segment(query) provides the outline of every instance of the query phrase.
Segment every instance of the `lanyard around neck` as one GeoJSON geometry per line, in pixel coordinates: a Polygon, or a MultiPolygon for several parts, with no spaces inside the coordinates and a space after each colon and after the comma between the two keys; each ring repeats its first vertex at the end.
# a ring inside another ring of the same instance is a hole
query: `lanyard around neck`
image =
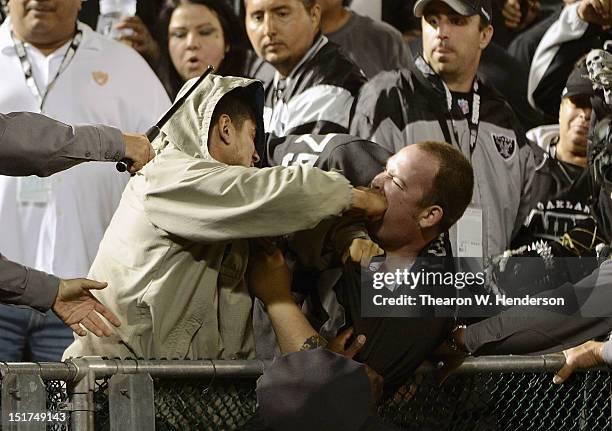
{"type": "MultiPolygon", "coordinates": [[[[453,131],[455,143],[464,153],[467,156],[461,145],[456,131],[455,124],[452,113],[453,103],[453,98],[449,88],[440,76],[436,74],[429,64],[425,60],[420,54],[415,59],[414,63],[417,70],[417,76],[421,76],[425,81],[430,83],[429,87],[433,88],[438,87],[439,82],[444,89],[446,98],[446,112],[449,116],[453,131]],[[437,81],[433,83],[432,79],[437,81]]],[[[469,149],[471,157],[477,142],[479,129],[480,111],[480,99],[478,81],[474,78],[472,93],[473,91],[472,100],[471,116],[470,121],[473,127],[469,127],[470,131],[470,145],[469,149]]],[[[446,126],[446,119],[439,119],[441,127],[446,130],[445,139],[451,139],[450,132],[446,126]]]]}
{"type": "MultiPolygon", "coordinates": [[[[471,116],[470,121],[472,125],[470,128],[470,153],[473,153],[477,141],[479,128],[480,114],[480,96],[478,92],[478,83],[476,79],[474,79],[472,94],[472,99],[471,116]]],[[[444,81],[442,81],[445,90],[447,105],[447,109],[450,115],[451,111],[452,113],[453,101],[452,93],[444,81]]],[[[454,128],[454,120],[451,113],[450,118],[454,128]]],[[[455,138],[458,142],[458,137],[455,132],[455,138]]]]}
{"type": "Polygon", "coordinates": [[[43,93],[34,78],[32,64],[28,58],[26,49],[23,42],[15,38],[11,30],[11,36],[14,48],[20,61],[27,85],[31,92],[38,101],[40,112],[43,112],[44,105],[46,101],[47,96],[61,74],[67,67],[74,56],[82,40],[82,31],[77,28],[68,49],[65,53],[58,69],[54,77],[49,83],[43,93]]]}

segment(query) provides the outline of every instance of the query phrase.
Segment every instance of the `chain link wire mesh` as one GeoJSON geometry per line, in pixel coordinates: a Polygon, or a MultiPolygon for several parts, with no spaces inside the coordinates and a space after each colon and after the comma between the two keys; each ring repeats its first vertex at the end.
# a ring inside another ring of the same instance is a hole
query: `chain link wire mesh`
{"type": "Polygon", "coordinates": [[[59,413],[65,414],[66,421],[62,422],[51,423],[47,425],[47,430],[52,431],[69,431],[70,415],[68,411],[64,408],[69,399],[66,386],[66,382],[55,380],[45,381],[47,396],[47,403],[46,401],[47,412],[51,412],[52,414],[59,413]]]}
{"type": "MultiPolygon", "coordinates": [[[[570,381],[560,386],[552,385],[552,373],[488,373],[451,375],[442,386],[438,386],[431,374],[417,375],[380,406],[379,412],[387,422],[394,424],[403,430],[502,431],[591,431],[612,429],[611,416],[611,380],[608,371],[591,371],[575,374],[570,381]]],[[[215,430],[239,430],[244,428],[254,415],[256,406],[255,379],[218,379],[214,381],[191,379],[155,379],[156,430],[215,430]]],[[[108,378],[97,380],[94,394],[96,430],[105,431],[110,430],[110,416],[108,398],[108,378]]],[[[50,411],[62,411],[62,404],[68,401],[65,382],[49,381],[47,385],[47,406],[50,411]]],[[[70,430],[67,424],[48,424],[47,429],[55,431],[70,430]]]]}
{"type": "Polygon", "coordinates": [[[379,410],[385,420],[405,430],[424,430],[483,431],[487,430],[519,431],[610,430],[610,378],[607,372],[577,373],[569,383],[559,386],[552,384],[552,373],[484,373],[473,375],[453,375],[442,386],[438,386],[431,375],[416,376],[387,401],[379,410]]]}
{"type": "MultiPolygon", "coordinates": [[[[238,379],[234,380],[217,380],[211,383],[210,379],[171,380],[163,379],[154,379],[154,399],[156,415],[156,431],[216,430],[240,430],[244,428],[254,415],[256,406],[255,385],[255,380],[238,379]]],[[[108,396],[108,379],[96,380],[96,390],[94,394],[96,431],[108,431],[110,427],[110,414],[108,396]]]]}

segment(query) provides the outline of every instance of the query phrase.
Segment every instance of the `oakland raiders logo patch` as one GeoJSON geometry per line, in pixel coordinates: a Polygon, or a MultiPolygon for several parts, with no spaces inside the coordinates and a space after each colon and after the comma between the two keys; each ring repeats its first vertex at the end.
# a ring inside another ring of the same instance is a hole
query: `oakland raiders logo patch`
{"type": "Polygon", "coordinates": [[[492,133],[492,137],[496,147],[499,153],[503,158],[507,160],[511,158],[514,154],[516,150],[517,144],[514,138],[503,135],[492,133]]]}
{"type": "Polygon", "coordinates": [[[103,86],[108,82],[109,75],[106,73],[102,71],[93,71],[92,73],[92,77],[93,79],[98,85],[103,86]]]}

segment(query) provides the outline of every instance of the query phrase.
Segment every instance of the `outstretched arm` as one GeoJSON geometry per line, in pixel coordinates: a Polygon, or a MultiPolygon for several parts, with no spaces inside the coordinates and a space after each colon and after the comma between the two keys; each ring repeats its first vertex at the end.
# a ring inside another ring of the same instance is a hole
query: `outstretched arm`
{"type": "Polygon", "coordinates": [[[7,304],[28,306],[42,312],[52,309],[62,321],[72,328],[79,335],[86,335],[84,327],[99,336],[107,336],[111,334],[111,330],[98,314],[102,315],[114,326],[120,326],[120,320],[92,296],[89,290],[94,289],[102,289],[106,287],[106,283],[83,279],[64,280],[43,272],[32,269],[0,258],[0,301],[7,304]]]}
{"type": "Polygon", "coordinates": [[[69,280],[60,280],[59,289],[52,308],[59,318],[77,334],[83,337],[87,333],[84,328],[92,332],[99,337],[105,336],[109,336],[113,333],[106,323],[101,319],[100,314],[104,317],[113,325],[117,327],[121,324],[119,319],[96,299],[90,292],[90,290],[99,290],[107,287],[107,283],[95,281],[87,279],[73,279],[69,280]]]}
{"type": "Polygon", "coordinates": [[[125,157],[135,161],[129,172],[134,173],[155,156],[146,136],[137,134],[124,134],[112,127],[97,125],[70,126],[39,114],[23,112],[7,114],[0,114],[0,175],[25,176],[30,175],[47,176],[87,161],[103,161],[116,162],[125,157]]]}
{"type": "Polygon", "coordinates": [[[604,342],[589,341],[578,346],[563,351],[565,358],[565,365],[557,372],[553,378],[553,383],[558,384],[562,383],[567,380],[576,369],[581,369],[594,367],[605,363],[604,353],[604,349],[610,350],[612,347],[612,341],[604,342]]]}

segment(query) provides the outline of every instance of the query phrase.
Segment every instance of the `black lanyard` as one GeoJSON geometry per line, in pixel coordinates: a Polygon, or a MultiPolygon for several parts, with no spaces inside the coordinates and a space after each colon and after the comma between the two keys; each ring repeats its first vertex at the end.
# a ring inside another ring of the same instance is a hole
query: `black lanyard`
{"type": "Polygon", "coordinates": [[[43,108],[46,101],[47,96],[61,74],[67,67],[74,56],[82,40],[82,31],[77,28],[67,51],[66,52],[54,77],[49,83],[43,94],[34,77],[32,65],[28,58],[25,46],[23,42],[15,38],[11,30],[11,36],[14,48],[19,58],[27,85],[31,92],[38,101],[40,112],[43,112],[43,108]]]}
{"type": "MultiPolygon", "coordinates": [[[[473,126],[469,127],[470,133],[470,154],[472,154],[476,145],[478,136],[480,116],[480,96],[478,93],[478,84],[476,79],[474,79],[472,97],[471,117],[469,120],[473,126]]],[[[458,144],[460,143],[454,126],[454,120],[452,115],[453,99],[452,94],[446,84],[442,81],[445,90],[447,103],[447,109],[450,115],[451,123],[453,126],[453,131],[458,144]]]]}

